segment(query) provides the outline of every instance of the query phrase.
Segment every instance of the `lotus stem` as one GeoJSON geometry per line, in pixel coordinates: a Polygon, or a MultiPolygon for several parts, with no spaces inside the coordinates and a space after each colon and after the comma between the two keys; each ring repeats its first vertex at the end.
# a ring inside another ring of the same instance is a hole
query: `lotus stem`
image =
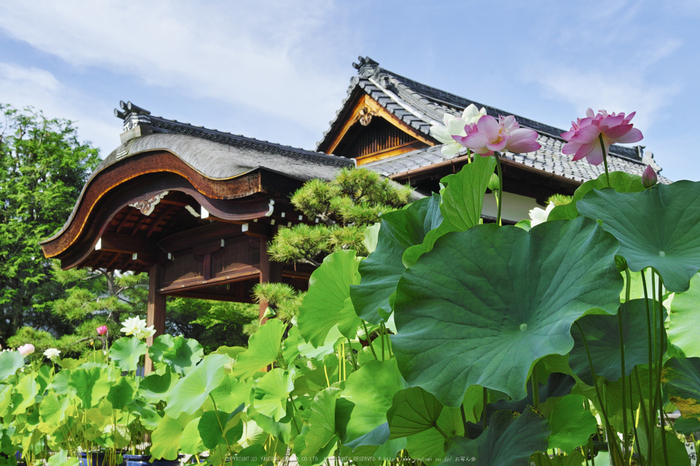
{"type": "Polygon", "coordinates": [[[658,291],[657,295],[658,299],[659,319],[659,358],[657,374],[657,395],[659,407],[662,444],[664,456],[664,461],[666,466],[669,466],[668,454],[667,449],[665,433],[665,423],[663,409],[664,411],[661,389],[661,376],[663,364],[663,359],[664,353],[663,349],[664,343],[665,323],[663,313],[663,307],[662,303],[663,295],[663,290],[662,277],[658,274],[658,291]]]}
{"type": "Polygon", "coordinates": [[[352,348],[352,344],[350,339],[348,337],[347,339],[349,347],[349,351],[350,353],[354,371],[357,371],[358,369],[357,362],[352,348]]]}
{"type": "MultiPolygon", "coordinates": [[[[627,442],[628,430],[626,402],[625,360],[624,341],[624,335],[622,318],[621,313],[621,307],[618,311],[618,322],[620,343],[621,365],[622,398],[623,414],[623,446],[625,446],[625,462],[626,464],[628,459],[627,442]]],[[[630,411],[630,416],[632,416],[632,411],[630,411]]],[[[630,393],[630,399],[631,397],[631,391],[630,393]]]]}
{"type": "Polygon", "coordinates": [[[601,145],[601,149],[603,153],[603,160],[606,178],[607,185],[608,187],[612,187],[610,182],[609,175],[608,165],[607,160],[607,156],[606,152],[602,133],[600,133],[599,136],[599,140],[601,145]]]}
{"type": "Polygon", "coordinates": [[[502,224],[501,214],[502,210],[502,203],[503,181],[502,170],[499,156],[498,152],[494,152],[494,156],[496,161],[497,170],[499,182],[498,190],[497,205],[497,223],[500,227],[502,224]]]}
{"type": "Polygon", "coordinates": [[[375,358],[375,360],[379,360],[378,359],[377,355],[373,347],[372,341],[368,330],[366,324],[364,320],[362,320],[362,325],[365,332],[365,336],[369,343],[369,346],[371,351],[375,358]]]}
{"type": "Polygon", "coordinates": [[[645,274],[645,268],[641,272],[644,295],[645,299],[647,318],[648,348],[649,383],[648,419],[647,430],[647,441],[648,445],[647,452],[647,458],[651,458],[653,443],[653,430],[656,425],[651,423],[655,418],[652,398],[653,390],[653,379],[652,375],[653,361],[652,325],[651,318],[651,311],[649,307],[649,302],[647,286],[645,274]]]}
{"type": "Polygon", "coordinates": [[[601,395],[596,381],[596,377],[590,352],[586,338],[582,328],[577,320],[575,323],[581,334],[584,344],[589,362],[594,387],[600,404],[600,408],[603,415],[609,446],[614,446],[616,450],[610,454],[614,457],[613,453],[621,458],[622,456],[618,443],[614,441],[616,438],[610,424],[606,408],[605,410],[603,399],[601,395]]]}

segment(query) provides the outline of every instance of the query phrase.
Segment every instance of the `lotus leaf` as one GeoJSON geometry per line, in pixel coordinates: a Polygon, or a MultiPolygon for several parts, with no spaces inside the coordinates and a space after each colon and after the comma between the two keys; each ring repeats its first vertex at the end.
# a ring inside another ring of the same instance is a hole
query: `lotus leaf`
{"type": "Polygon", "coordinates": [[[141,356],[146,354],[147,350],[146,344],[138,339],[133,337],[123,337],[114,342],[109,351],[110,356],[114,362],[116,362],[119,368],[124,371],[135,371],[138,367],[139,361],[141,356]]]}
{"type": "Polygon", "coordinates": [[[358,262],[355,256],[355,251],[337,251],[326,257],[320,267],[313,272],[309,281],[309,289],[298,312],[297,320],[299,332],[304,339],[315,347],[322,346],[330,330],[337,324],[341,333],[348,338],[354,339],[360,322],[350,300],[350,286],[359,283],[358,262]]]}
{"type": "MultiPolygon", "coordinates": [[[[621,377],[620,333],[618,322],[618,316],[594,315],[588,315],[581,318],[578,322],[583,330],[593,364],[594,373],[614,382],[621,377]]],[[[625,357],[625,376],[629,376],[636,365],[648,363],[647,303],[651,308],[654,304],[652,300],[636,299],[622,304],[619,311],[622,320],[625,357]]],[[[571,330],[575,343],[569,357],[569,364],[578,377],[589,385],[593,385],[591,367],[581,333],[575,325],[571,330]]]]}
{"type": "Polygon", "coordinates": [[[533,410],[529,408],[520,415],[507,411],[498,411],[490,419],[488,429],[475,440],[458,437],[450,439],[443,464],[458,464],[461,457],[468,458],[476,464],[491,465],[504,465],[529,464],[529,459],[532,454],[539,451],[545,452],[548,445],[547,441],[550,431],[547,421],[533,410]]]}
{"type": "Polygon", "coordinates": [[[285,329],[285,324],[281,321],[274,319],[268,321],[258,329],[258,331],[249,339],[249,347],[247,351],[240,353],[234,366],[233,373],[239,380],[247,378],[251,376],[276,360],[281,346],[281,342],[285,329]]]}
{"type": "MultiPolygon", "coordinates": [[[[185,429],[196,416],[182,412],[177,418],[173,418],[166,414],[152,434],[152,444],[150,449],[151,455],[155,458],[160,458],[168,460],[173,460],[177,459],[180,446],[180,440],[185,429]]],[[[189,444],[192,439],[188,439],[189,444]]]]}
{"type": "Polygon", "coordinates": [[[413,387],[398,392],[394,397],[392,406],[387,413],[388,423],[392,438],[404,437],[425,431],[435,426],[444,407],[433,395],[418,387],[413,387]]]}
{"type": "Polygon", "coordinates": [[[178,416],[183,412],[189,414],[193,414],[202,406],[209,396],[210,392],[220,385],[224,377],[224,364],[229,361],[228,355],[210,354],[201,361],[194,370],[178,381],[177,385],[173,388],[168,399],[168,405],[165,409],[165,413],[172,418],[178,416]]]}
{"type": "Polygon", "coordinates": [[[596,432],[597,426],[597,422],[594,416],[585,406],[583,396],[570,394],[560,399],[555,406],[548,418],[549,423],[551,427],[551,434],[549,438],[549,448],[558,448],[569,454],[573,452],[578,446],[587,444],[590,437],[596,432]]]}
{"type": "Polygon", "coordinates": [[[597,179],[587,181],[577,188],[570,203],[562,206],[555,207],[549,215],[548,220],[572,219],[578,217],[577,201],[581,200],[586,194],[594,189],[602,189],[607,187],[611,187],[616,191],[621,193],[640,192],[645,189],[641,181],[641,177],[623,172],[611,172],[609,175],[610,184],[609,185],[605,174],[600,175],[597,179]]]}
{"type": "Polygon", "coordinates": [[[9,377],[15,375],[16,371],[20,368],[24,366],[24,358],[16,351],[4,351],[0,353],[0,381],[3,381],[9,377]]]}
{"type": "Polygon", "coordinates": [[[84,409],[88,409],[98,404],[108,393],[110,388],[110,384],[107,372],[97,367],[89,369],[78,369],[71,371],[68,383],[75,391],[77,396],[81,400],[84,409]]]}
{"type": "Polygon", "coordinates": [[[375,251],[359,264],[359,272],[362,278],[360,284],[351,286],[350,295],[358,316],[367,321],[376,324],[386,320],[392,311],[390,300],[395,291],[399,279],[405,268],[402,257],[408,248],[422,243],[427,233],[438,225],[440,196],[434,194],[432,198],[425,198],[411,204],[404,209],[382,215],[377,247],[375,251]]]}
{"type": "Polygon", "coordinates": [[[668,330],[668,340],[672,344],[687,357],[700,357],[700,339],[698,336],[696,327],[697,323],[700,318],[700,308],[697,303],[700,302],[700,275],[696,274],[691,280],[689,290],[683,293],[676,293],[671,304],[671,312],[668,330]]]}
{"type": "Polygon", "coordinates": [[[346,426],[344,442],[348,443],[387,422],[386,413],[391,408],[394,395],[402,389],[407,387],[398,369],[395,359],[385,361],[372,361],[360,367],[357,371],[352,373],[345,382],[345,388],[341,394],[344,399],[354,404],[349,420],[346,426]]]}
{"type": "Polygon", "coordinates": [[[682,358],[672,358],[666,362],[664,370],[664,376],[667,382],[668,393],[671,401],[680,411],[683,417],[700,419],[700,358],[682,358]]]}
{"type": "Polygon", "coordinates": [[[290,373],[279,368],[273,369],[258,380],[254,390],[252,403],[256,411],[266,416],[270,417],[277,422],[286,415],[286,411],[287,401],[289,394],[294,388],[292,377],[290,373]]]}
{"type": "Polygon", "coordinates": [[[602,226],[619,240],[620,244],[619,254],[625,257],[631,271],[638,271],[646,267],[652,267],[659,272],[667,289],[674,292],[682,292],[688,290],[690,280],[700,269],[700,204],[694,201],[700,196],[700,182],[681,181],[668,185],[661,184],[639,193],[619,193],[612,189],[595,190],[588,193],[577,205],[579,212],[586,217],[603,221],[602,226]]]}
{"type": "Polygon", "coordinates": [[[533,362],[549,354],[567,354],[574,345],[569,330],[573,322],[592,309],[598,308],[613,315],[617,310],[622,280],[615,265],[614,256],[618,247],[617,241],[592,220],[578,218],[570,221],[546,222],[527,232],[515,227],[498,227],[494,225],[480,225],[463,232],[449,233],[437,241],[434,248],[404,273],[397,288],[396,311],[397,335],[392,336],[393,348],[403,375],[411,386],[420,386],[434,395],[446,406],[459,406],[468,386],[479,385],[504,392],[516,400],[526,396],[525,384],[533,362]]]}
{"type": "Polygon", "coordinates": [[[224,444],[233,445],[241,437],[243,428],[242,425],[238,419],[230,419],[230,413],[218,411],[206,411],[201,417],[198,424],[198,429],[202,442],[207,449],[213,450],[220,444],[224,444]]]}

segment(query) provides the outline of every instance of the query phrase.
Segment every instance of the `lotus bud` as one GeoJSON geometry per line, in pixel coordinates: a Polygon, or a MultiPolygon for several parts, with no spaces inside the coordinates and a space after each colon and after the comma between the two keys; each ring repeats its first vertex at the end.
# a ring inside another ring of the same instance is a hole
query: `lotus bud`
{"type": "Polygon", "coordinates": [[[18,353],[19,352],[22,357],[25,357],[33,353],[34,353],[35,349],[34,345],[28,343],[17,348],[18,353]]]}
{"type": "Polygon", "coordinates": [[[103,336],[107,334],[108,332],[108,327],[105,325],[99,326],[96,330],[98,334],[98,335],[103,336]]]}
{"type": "Polygon", "coordinates": [[[656,173],[649,164],[642,174],[642,183],[645,188],[649,188],[657,184],[658,180],[656,173]]]}

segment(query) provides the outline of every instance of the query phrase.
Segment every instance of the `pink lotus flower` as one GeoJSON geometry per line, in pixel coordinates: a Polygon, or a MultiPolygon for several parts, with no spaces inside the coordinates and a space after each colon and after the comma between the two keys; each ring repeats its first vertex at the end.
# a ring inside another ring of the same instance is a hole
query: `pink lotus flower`
{"type": "Polygon", "coordinates": [[[466,136],[453,136],[454,140],[482,156],[490,156],[496,151],[507,150],[518,153],[524,153],[538,150],[542,146],[536,141],[537,133],[531,129],[521,128],[513,116],[501,116],[497,119],[487,115],[480,118],[476,124],[465,125],[466,136]]]}
{"type": "Polygon", "coordinates": [[[25,357],[33,353],[34,353],[35,349],[34,345],[28,343],[17,348],[18,353],[19,352],[22,357],[25,357]]]}
{"type": "Polygon", "coordinates": [[[649,164],[642,174],[642,183],[645,188],[649,188],[657,184],[658,180],[656,173],[649,164]]]}
{"type": "Polygon", "coordinates": [[[643,137],[642,133],[630,123],[636,112],[633,112],[625,117],[625,113],[614,114],[608,114],[605,110],[601,110],[596,114],[589,108],[586,113],[586,117],[573,122],[571,130],[561,135],[567,142],[562,149],[563,153],[569,155],[574,154],[573,161],[579,160],[585,157],[592,165],[598,165],[603,162],[605,154],[609,153],[609,145],[616,143],[632,143],[640,141],[643,137]],[[602,147],[600,139],[601,134],[603,142],[602,147]]]}
{"type": "Polygon", "coordinates": [[[107,334],[108,332],[108,327],[105,325],[99,326],[96,330],[98,334],[98,335],[102,336],[107,334]]]}

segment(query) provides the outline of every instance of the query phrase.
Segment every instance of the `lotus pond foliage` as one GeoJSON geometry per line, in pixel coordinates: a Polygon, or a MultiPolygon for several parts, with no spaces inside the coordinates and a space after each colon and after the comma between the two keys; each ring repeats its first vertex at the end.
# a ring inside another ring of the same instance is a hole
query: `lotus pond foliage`
{"type": "MultiPolygon", "coordinates": [[[[143,453],[169,461],[184,457],[208,465],[285,464],[294,455],[301,466],[328,464],[387,465],[422,464],[527,465],[691,465],[683,437],[700,430],[700,345],[693,329],[700,316],[700,204],[700,184],[686,181],[665,185],[648,169],[644,177],[608,172],[580,187],[569,203],[557,201],[530,221],[508,226],[481,223],[484,194],[491,188],[501,190],[499,151],[507,149],[535,150],[536,137],[509,117],[493,118],[469,107],[461,118],[449,119],[434,131],[443,139],[464,145],[473,156],[460,172],[442,179],[442,191],[381,216],[380,224],[365,231],[364,251],[339,250],[328,255],[313,274],[295,318],[269,319],[252,336],[247,347],[222,347],[207,355],[195,340],[161,334],[149,348],[141,339],[152,332],[142,322],[124,322],[125,337],[78,360],[51,353],[28,364],[20,351],[0,352],[0,463],[15,464],[18,450],[27,464],[76,464],[79,452],[104,451],[106,464],[121,464],[126,453],[143,453]],[[143,377],[140,371],[147,356],[154,371],[143,377]],[[678,409],[682,417],[672,424],[667,414],[678,409]]],[[[565,135],[576,158],[603,163],[611,142],[632,142],[642,138],[626,116],[591,111],[565,135]]]]}

